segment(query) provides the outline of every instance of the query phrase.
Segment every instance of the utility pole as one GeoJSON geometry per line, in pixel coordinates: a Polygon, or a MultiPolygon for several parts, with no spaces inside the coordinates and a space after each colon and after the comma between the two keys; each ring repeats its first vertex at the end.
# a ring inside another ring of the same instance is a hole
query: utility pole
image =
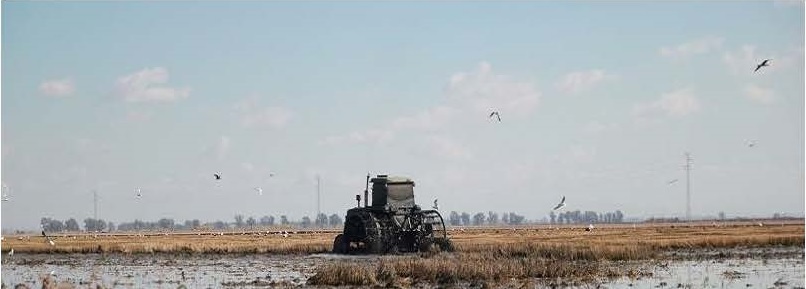
{"type": "Polygon", "coordinates": [[[316,215],[317,219],[321,213],[320,206],[320,177],[317,173],[316,180],[317,178],[317,217],[316,215]]]}
{"type": "Polygon", "coordinates": [[[689,222],[691,221],[691,204],[690,200],[691,196],[691,190],[690,175],[692,158],[689,152],[685,152],[686,162],[685,166],[686,174],[686,221],[689,222]]]}
{"type": "Polygon", "coordinates": [[[97,191],[95,190],[93,190],[94,208],[94,219],[97,220],[97,202],[98,200],[97,195],[97,191]]]}

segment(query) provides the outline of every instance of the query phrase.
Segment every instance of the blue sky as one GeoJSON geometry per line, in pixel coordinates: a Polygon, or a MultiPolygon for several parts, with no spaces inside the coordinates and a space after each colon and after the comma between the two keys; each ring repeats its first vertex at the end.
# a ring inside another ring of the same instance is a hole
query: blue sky
{"type": "Polygon", "coordinates": [[[417,183],[416,197],[423,205],[438,197],[443,211],[514,211],[533,219],[542,219],[561,196],[568,196],[568,210],[623,211],[628,217],[681,216],[685,208],[685,183],[667,184],[672,179],[683,179],[683,151],[691,151],[694,159],[692,209],[694,215],[770,215],[776,212],[804,214],[804,8],[802,2],[773,1],[699,2],[413,2],[2,2],[2,179],[11,200],[2,203],[2,227],[36,228],[40,217],[83,219],[92,215],[92,190],[99,192],[99,217],[116,222],[167,217],[178,219],[229,220],[237,213],[254,216],[287,214],[292,218],[315,215],[315,175],[322,178],[322,211],[343,214],[363,187],[366,172],[411,176],[417,183]],[[755,63],[772,57],[772,65],[754,73],[755,63]],[[493,109],[501,112],[501,123],[486,118],[493,109]],[[213,172],[223,173],[222,182],[213,181],[213,172]],[[141,188],[143,199],[135,199],[134,188],[141,188]],[[257,195],[253,187],[263,187],[264,195],[257,195]]]}

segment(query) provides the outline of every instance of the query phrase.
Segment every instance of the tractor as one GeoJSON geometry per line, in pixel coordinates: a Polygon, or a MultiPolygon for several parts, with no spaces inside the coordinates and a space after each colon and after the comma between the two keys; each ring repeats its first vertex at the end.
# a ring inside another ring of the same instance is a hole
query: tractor
{"type": "Polygon", "coordinates": [[[446,228],[442,217],[437,210],[424,210],[414,202],[414,189],[415,183],[409,178],[384,175],[378,175],[372,179],[368,174],[364,192],[364,206],[361,208],[361,195],[356,195],[357,206],[347,211],[343,232],[335,237],[333,248],[333,253],[344,254],[390,254],[410,252],[423,252],[438,249],[444,251],[453,251],[453,246],[447,235],[446,228]],[[368,206],[369,188],[371,182],[372,204],[368,206]]]}

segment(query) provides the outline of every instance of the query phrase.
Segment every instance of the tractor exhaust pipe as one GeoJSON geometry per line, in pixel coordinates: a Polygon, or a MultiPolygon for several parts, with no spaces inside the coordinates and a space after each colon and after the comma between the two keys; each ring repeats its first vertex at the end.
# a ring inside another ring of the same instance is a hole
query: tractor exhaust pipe
{"type": "Polygon", "coordinates": [[[370,174],[367,174],[366,178],[364,194],[364,207],[367,207],[368,193],[368,186],[370,178],[370,174]]]}

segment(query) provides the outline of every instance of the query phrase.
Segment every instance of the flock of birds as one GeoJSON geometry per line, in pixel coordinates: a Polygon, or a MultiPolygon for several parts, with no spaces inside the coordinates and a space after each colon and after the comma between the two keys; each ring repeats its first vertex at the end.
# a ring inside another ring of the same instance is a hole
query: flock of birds
{"type": "MultiPolygon", "coordinates": [[[[757,65],[754,72],[758,72],[761,68],[770,66],[772,59],[765,59],[757,65]]],[[[552,211],[560,210],[566,206],[566,198],[564,195],[560,202],[553,207],[552,211]]],[[[46,234],[44,228],[40,231],[42,235],[52,247],[56,244],[51,237],[46,234]]],[[[2,186],[3,191],[2,194],[2,201],[5,202],[10,200],[7,192],[8,188],[4,183],[2,186]]],[[[494,117],[499,122],[501,122],[500,111],[493,111],[489,114],[488,118],[492,119],[494,117]]],[[[135,188],[135,197],[140,200],[143,196],[140,188],[135,188]]],[[[755,147],[757,144],[757,140],[749,140],[745,144],[751,148],[755,147]]],[[[222,181],[222,175],[219,171],[213,174],[213,176],[216,181],[222,181]]],[[[259,195],[263,195],[263,189],[260,187],[255,187],[253,188],[259,195]]],[[[438,210],[438,199],[435,199],[432,207],[434,210],[438,210]]],[[[667,182],[668,185],[672,185],[678,182],[680,179],[674,179],[667,182]]],[[[280,234],[284,237],[288,237],[288,232],[283,232],[280,234]]],[[[593,229],[592,225],[585,229],[589,231],[593,229]]],[[[14,251],[12,248],[8,254],[13,255],[14,251]]],[[[270,178],[274,176],[274,173],[269,173],[270,178]]]]}
{"type": "MultiPolygon", "coordinates": [[[[758,72],[761,68],[770,66],[772,59],[764,59],[761,63],[757,64],[754,72],[758,72]]],[[[559,210],[566,206],[566,199],[564,195],[561,200],[552,210],[553,211],[559,210]]],[[[499,122],[501,122],[500,111],[493,111],[489,114],[488,118],[494,118],[499,122]]],[[[757,140],[747,140],[746,143],[747,147],[752,148],[757,145],[757,140]]],[[[675,179],[668,181],[667,185],[672,185],[678,182],[678,179],[675,179]]],[[[435,198],[433,207],[435,210],[438,209],[437,201],[435,198]]],[[[593,226],[592,224],[585,230],[593,230],[593,226]]]]}

